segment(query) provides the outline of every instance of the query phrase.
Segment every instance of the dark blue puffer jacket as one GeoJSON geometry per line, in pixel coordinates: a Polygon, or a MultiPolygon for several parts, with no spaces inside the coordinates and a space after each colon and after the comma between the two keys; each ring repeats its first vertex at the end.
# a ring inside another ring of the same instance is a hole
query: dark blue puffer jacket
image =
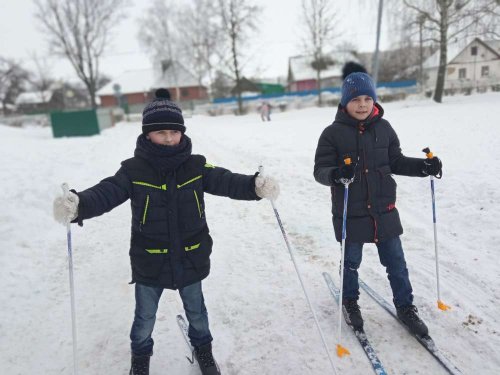
{"type": "Polygon", "coordinates": [[[344,190],[344,186],[331,180],[332,171],[345,163],[343,158],[348,157],[357,164],[354,181],[349,186],[346,241],[367,243],[383,241],[402,234],[403,230],[396,206],[396,183],[391,174],[425,177],[422,172],[424,159],[406,157],[402,153],[399,140],[395,131],[383,117],[383,108],[377,103],[371,117],[365,121],[358,121],[347,114],[340,105],[333,124],[325,128],[319,139],[315,157],[314,177],[320,183],[331,187],[332,199],[332,213],[336,239],[341,242],[344,190]]]}
{"type": "Polygon", "coordinates": [[[236,174],[226,169],[209,165],[202,155],[191,155],[191,146],[190,139],[184,135],[180,146],[176,148],[153,145],[140,135],[134,158],[123,161],[122,166],[114,176],[105,179],[98,184],[77,194],[80,198],[78,222],[107,212],[129,199],[131,200],[132,217],[130,254],[132,270],[132,281],[172,289],[182,288],[207,277],[210,271],[210,256],[212,249],[212,241],[206,221],[204,198],[204,192],[241,200],[260,200],[255,191],[255,176],[236,174]],[[168,155],[161,157],[166,150],[168,155]]]}

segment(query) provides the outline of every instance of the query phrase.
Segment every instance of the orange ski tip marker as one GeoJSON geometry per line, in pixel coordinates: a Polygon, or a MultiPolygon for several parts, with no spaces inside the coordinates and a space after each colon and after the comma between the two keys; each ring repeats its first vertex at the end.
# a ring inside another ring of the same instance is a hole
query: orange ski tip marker
{"type": "Polygon", "coordinates": [[[438,307],[439,309],[443,311],[446,311],[451,309],[451,307],[447,305],[440,300],[437,301],[438,307]]]}
{"type": "Polygon", "coordinates": [[[339,357],[343,357],[345,355],[350,355],[350,353],[348,349],[344,347],[339,344],[337,344],[336,349],[337,350],[337,354],[339,357]]]}

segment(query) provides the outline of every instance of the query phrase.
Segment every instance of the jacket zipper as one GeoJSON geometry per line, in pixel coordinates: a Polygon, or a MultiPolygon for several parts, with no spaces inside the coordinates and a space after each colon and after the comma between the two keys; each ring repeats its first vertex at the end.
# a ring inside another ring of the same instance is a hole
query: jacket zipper
{"type": "Polygon", "coordinates": [[[146,197],[145,201],[145,205],[141,222],[140,223],[140,230],[141,232],[144,224],[145,226],[146,220],[148,207],[149,205],[150,196],[149,193],[146,197]]]}

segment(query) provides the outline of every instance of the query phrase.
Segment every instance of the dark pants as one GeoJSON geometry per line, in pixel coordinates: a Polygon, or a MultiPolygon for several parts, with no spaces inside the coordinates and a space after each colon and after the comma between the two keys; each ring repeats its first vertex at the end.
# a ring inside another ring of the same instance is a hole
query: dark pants
{"type": "MultiPolygon", "coordinates": [[[[135,294],[136,304],[134,320],[130,334],[132,355],[152,355],[154,342],[151,336],[155,323],[159,300],[164,289],[160,287],[152,287],[136,283],[135,286],[135,294]]],[[[189,329],[188,334],[192,345],[196,348],[211,342],[213,340],[209,328],[208,317],[203,296],[201,281],[178,290],[183,302],[184,308],[189,324],[189,329]]]]}
{"type": "MultiPolygon", "coordinates": [[[[393,301],[395,306],[399,307],[411,305],[413,301],[412,289],[404,256],[403,250],[399,236],[390,239],[379,243],[375,246],[377,246],[380,262],[385,267],[393,294],[393,301]]],[[[358,300],[359,296],[358,269],[362,260],[362,253],[363,243],[345,243],[345,259],[343,287],[343,298],[358,300]]]]}

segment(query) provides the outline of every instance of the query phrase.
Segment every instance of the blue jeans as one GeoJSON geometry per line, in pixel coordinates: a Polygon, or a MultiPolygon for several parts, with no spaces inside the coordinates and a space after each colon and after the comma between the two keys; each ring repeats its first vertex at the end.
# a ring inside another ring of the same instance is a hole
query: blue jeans
{"type": "MultiPolygon", "coordinates": [[[[412,289],[404,256],[403,250],[399,236],[398,236],[377,244],[378,253],[381,264],[385,267],[393,294],[393,301],[395,306],[399,307],[411,305],[413,301],[412,289]]],[[[352,299],[359,299],[358,269],[361,263],[363,243],[345,243],[345,250],[343,292],[343,298],[352,299]]]]}
{"type": "MultiPolygon", "coordinates": [[[[152,338],[152,334],[156,318],[156,314],[159,300],[164,289],[160,287],[152,287],[136,283],[135,286],[135,294],[136,304],[134,320],[130,334],[132,355],[152,355],[154,342],[152,338]]],[[[192,344],[195,348],[209,343],[213,340],[209,329],[208,316],[204,301],[201,281],[185,287],[178,290],[183,302],[184,309],[189,323],[189,328],[188,335],[192,344]]]]}

